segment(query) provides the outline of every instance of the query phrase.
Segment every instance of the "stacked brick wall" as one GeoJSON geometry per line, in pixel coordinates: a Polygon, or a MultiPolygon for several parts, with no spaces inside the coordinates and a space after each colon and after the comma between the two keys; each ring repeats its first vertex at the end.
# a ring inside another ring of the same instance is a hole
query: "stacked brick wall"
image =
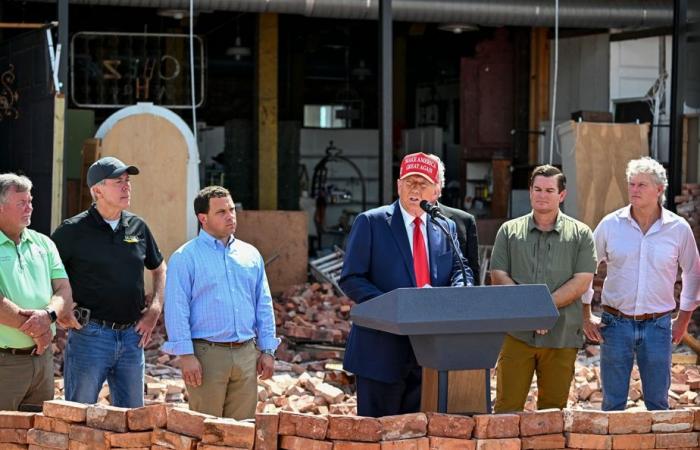
{"type": "Polygon", "coordinates": [[[257,414],[255,421],[240,421],[218,418],[163,404],[134,409],[81,404],[57,400],[44,403],[43,413],[0,412],[0,450],[104,450],[108,449],[159,450],[429,450],[437,449],[498,450],[563,449],[700,449],[700,409],[649,412],[645,411],[607,412],[585,410],[550,410],[513,414],[464,416],[433,413],[419,413],[379,418],[331,415],[323,416],[286,412],[275,414],[257,414]]]}

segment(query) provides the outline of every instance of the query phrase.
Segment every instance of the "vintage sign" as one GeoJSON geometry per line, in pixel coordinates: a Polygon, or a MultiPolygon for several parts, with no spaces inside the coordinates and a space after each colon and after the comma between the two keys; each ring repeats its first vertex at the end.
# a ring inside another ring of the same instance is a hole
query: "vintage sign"
{"type": "MultiPolygon", "coordinates": [[[[76,106],[90,108],[118,108],[142,102],[149,102],[172,109],[192,108],[190,56],[189,36],[184,34],[122,33],[80,32],[74,35],[71,42],[71,97],[76,106]]],[[[195,86],[195,105],[200,107],[204,98],[204,70],[205,64],[202,38],[195,36],[194,48],[195,86]]]]}

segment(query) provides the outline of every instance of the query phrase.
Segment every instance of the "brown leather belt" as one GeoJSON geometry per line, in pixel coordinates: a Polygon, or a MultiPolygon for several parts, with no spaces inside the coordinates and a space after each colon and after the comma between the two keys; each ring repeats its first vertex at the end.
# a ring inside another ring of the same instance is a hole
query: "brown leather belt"
{"type": "Polygon", "coordinates": [[[675,310],[670,310],[665,312],[657,313],[649,313],[638,315],[631,315],[625,314],[618,310],[607,305],[603,305],[603,310],[615,316],[623,318],[631,319],[637,321],[641,321],[652,320],[660,318],[665,316],[673,312],[675,310]]]}
{"type": "Polygon", "coordinates": [[[0,353],[5,353],[15,355],[33,355],[36,348],[37,347],[32,347],[28,348],[0,348],[0,353]]]}
{"type": "Polygon", "coordinates": [[[229,348],[238,348],[243,346],[250,342],[251,340],[246,341],[242,342],[217,342],[211,341],[204,339],[193,339],[194,342],[203,343],[208,345],[229,348]]]}

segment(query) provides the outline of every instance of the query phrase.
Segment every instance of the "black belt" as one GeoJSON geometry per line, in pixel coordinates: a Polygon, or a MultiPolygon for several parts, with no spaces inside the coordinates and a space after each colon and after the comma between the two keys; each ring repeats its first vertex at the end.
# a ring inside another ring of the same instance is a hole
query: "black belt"
{"type": "Polygon", "coordinates": [[[36,350],[36,346],[28,348],[0,348],[0,353],[3,353],[15,355],[33,355],[35,350],[36,350]]]}
{"type": "Polygon", "coordinates": [[[192,340],[198,343],[203,343],[212,346],[216,346],[230,348],[238,348],[243,346],[252,340],[248,340],[243,342],[216,342],[203,339],[198,339],[196,338],[192,340]]]}
{"type": "Polygon", "coordinates": [[[90,322],[95,323],[103,327],[110,328],[113,330],[125,330],[132,327],[137,324],[138,321],[127,323],[118,323],[105,320],[97,319],[90,319],[90,322]]]}

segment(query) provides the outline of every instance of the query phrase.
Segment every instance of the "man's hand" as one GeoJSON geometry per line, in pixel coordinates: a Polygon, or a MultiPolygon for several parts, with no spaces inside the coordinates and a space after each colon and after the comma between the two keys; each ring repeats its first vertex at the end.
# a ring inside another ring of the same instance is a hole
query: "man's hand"
{"type": "Polygon", "coordinates": [[[592,314],[588,315],[584,314],[583,321],[583,329],[584,333],[589,340],[596,343],[603,343],[604,340],[600,331],[602,326],[600,318],[592,314]]]}
{"type": "Polygon", "coordinates": [[[269,379],[273,375],[274,371],[274,363],[275,359],[272,355],[261,353],[257,361],[257,373],[262,380],[269,379]]]}
{"type": "Polygon", "coordinates": [[[536,334],[541,335],[545,335],[550,331],[547,329],[538,329],[537,331],[536,329],[536,334]]]}
{"type": "Polygon", "coordinates": [[[152,304],[152,297],[149,293],[146,297],[146,304],[149,305],[136,326],[136,331],[141,337],[139,344],[139,347],[144,348],[150,341],[153,329],[156,325],[161,313],[160,307],[152,304]]]}
{"type": "Polygon", "coordinates": [[[59,314],[58,312],[57,321],[58,325],[65,329],[81,329],[82,327],[75,317],[73,313],[73,308],[64,308],[59,314]]]}
{"type": "Polygon", "coordinates": [[[29,310],[21,310],[20,314],[28,319],[20,326],[19,330],[33,338],[41,336],[47,332],[50,332],[51,320],[48,311],[41,309],[31,309],[29,310]]]}
{"type": "Polygon", "coordinates": [[[49,328],[46,332],[40,335],[33,338],[33,340],[36,346],[35,354],[39,355],[43,354],[46,349],[51,345],[52,337],[52,333],[49,328]]]}
{"type": "Polygon", "coordinates": [[[673,321],[672,330],[672,340],[673,344],[679,344],[686,333],[688,325],[692,316],[692,311],[686,311],[680,310],[677,318],[673,321]]]}
{"type": "Polygon", "coordinates": [[[200,363],[197,358],[192,354],[187,355],[181,355],[179,365],[184,380],[186,384],[195,387],[202,385],[202,368],[200,363]]]}

